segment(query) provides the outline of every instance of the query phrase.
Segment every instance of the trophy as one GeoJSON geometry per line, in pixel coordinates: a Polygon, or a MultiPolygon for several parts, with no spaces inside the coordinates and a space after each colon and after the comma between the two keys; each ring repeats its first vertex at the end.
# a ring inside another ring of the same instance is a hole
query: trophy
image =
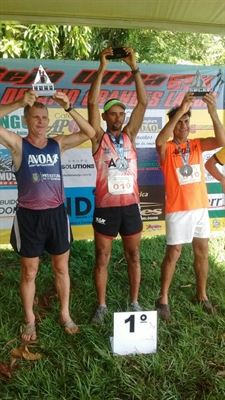
{"type": "Polygon", "coordinates": [[[32,88],[35,93],[40,96],[53,96],[56,92],[55,88],[54,90],[54,85],[51,81],[43,67],[40,65],[37,73],[35,79],[34,83],[32,84],[32,88]]]}
{"type": "Polygon", "coordinates": [[[197,70],[192,83],[190,87],[190,92],[193,92],[195,97],[197,97],[202,98],[205,94],[209,93],[209,89],[208,88],[204,82],[202,77],[199,71],[197,70]]]}

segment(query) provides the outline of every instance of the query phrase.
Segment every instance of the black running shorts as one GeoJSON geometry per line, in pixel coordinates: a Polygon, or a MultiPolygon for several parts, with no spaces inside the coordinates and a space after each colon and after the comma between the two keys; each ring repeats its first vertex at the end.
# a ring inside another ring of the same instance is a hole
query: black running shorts
{"type": "Polygon", "coordinates": [[[138,204],[133,204],[128,206],[113,207],[101,208],[95,208],[94,212],[93,221],[93,229],[98,233],[104,236],[109,237],[115,238],[119,232],[122,237],[127,237],[135,235],[142,231],[142,223],[139,206],[138,204]]]}
{"type": "Polygon", "coordinates": [[[14,219],[11,233],[10,242],[15,251],[21,256],[31,258],[41,256],[44,250],[53,255],[59,255],[68,251],[73,239],[70,225],[65,206],[63,204],[58,207],[44,210],[33,210],[20,207],[17,210],[14,219]]]}

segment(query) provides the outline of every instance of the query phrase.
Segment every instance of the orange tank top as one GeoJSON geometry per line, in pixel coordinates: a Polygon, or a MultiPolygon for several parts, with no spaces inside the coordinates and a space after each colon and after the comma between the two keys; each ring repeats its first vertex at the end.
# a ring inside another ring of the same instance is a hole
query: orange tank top
{"type": "Polygon", "coordinates": [[[117,148],[112,141],[108,133],[104,133],[99,147],[95,154],[93,155],[97,171],[96,184],[96,199],[95,204],[97,208],[110,207],[114,207],[125,206],[138,203],[140,202],[139,195],[139,190],[137,182],[137,159],[136,152],[132,145],[131,141],[128,135],[123,132],[122,134],[123,142],[123,157],[125,160],[125,168],[121,163],[117,148]]]}
{"type": "MultiPolygon", "coordinates": [[[[188,163],[192,168],[192,174],[185,178],[180,172],[180,167],[184,165],[183,160],[178,148],[177,144],[172,141],[167,142],[166,157],[165,162],[163,165],[159,162],[163,172],[165,180],[166,206],[166,214],[181,211],[186,211],[203,208],[207,208],[209,204],[203,166],[201,144],[199,139],[189,139],[190,146],[190,150],[188,163]]],[[[181,151],[185,155],[187,147],[187,142],[180,144],[181,151]]]]}

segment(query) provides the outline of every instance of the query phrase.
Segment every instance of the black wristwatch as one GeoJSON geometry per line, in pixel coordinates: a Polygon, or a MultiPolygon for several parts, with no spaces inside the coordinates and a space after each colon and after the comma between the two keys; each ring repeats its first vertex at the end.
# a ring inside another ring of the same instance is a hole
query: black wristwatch
{"type": "Polygon", "coordinates": [[[73,107],[70,102],[70,105],[67,109],[63,109],[67,112],[68,112],[72,110],[73,108],[73,107]]]}
{"type": "Polygon", "coordinates": [[[133,75],[137,74],[140,70],[141,69],[137,68],[133,70],[131,70],[131,74],[133,75]]]}

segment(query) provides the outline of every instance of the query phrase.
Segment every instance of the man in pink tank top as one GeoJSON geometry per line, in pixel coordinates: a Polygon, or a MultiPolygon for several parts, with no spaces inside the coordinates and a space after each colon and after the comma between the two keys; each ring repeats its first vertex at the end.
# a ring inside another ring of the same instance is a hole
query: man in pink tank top
{"type": "Polygon", "coordinates": [[[124,47],[126,57],[122,59],[132,70],[128,73],[133,79],[136,87],[137,103],[132,112],[128,123],[122,129],[125,119],[125,104],[118,99],[109,98],[103,108],[102,117],[106,124],[106,132],[102,129],[98,105],[101,85],[108,63],[108,57],[113,56],[113,49],[110,47],[103,50],[100,55],[100,67],[96,73],[89,92],[88,105],[89,122],[96,132],[96,136],[92,139],[92,149],[97,171],[96,188],[96,199],[93,223],[95,242],[95,268],[94,272],[98,303],[97,309],[92,319],[92,323],[102,323],[107,310],[106,301],[107,269],[110,258],[113,239],[120,233],[122,240],[128,268],[128,273],[130,284],[130,308],[134,311],[142,311],[138,301],[138,296],[141,274],[139,250],[142,228],[142,224],[139,207],[139,192],[137,182],[137,163],[135,145],[135,140],[142,123],[147,104],[147,97],[145,87],[131,47],[124,47]]]}
{"type": "Polygon", "coordinates": [[[197,288],[194,302],[202,305],[203,309],[210,314],[215,314],[216,310],[209,301],[206,292],[206,287],[208,271],[208,239],[210,235],[210,227],[208,211],[207,207],[209,206],[202,159],[202,152],[211,150],[225,145],[225,131],[219,119],[216,109],[216,100],[213,94],[209,93],[204,96],[203,100],[206,105],[214,127],[215,136],[206,138],[196,139],[188,139],[190,124],[190,117],[191,113],[190,108],[195,99],[194,94],[189,92],[185,95],[180,107],[171,110],[168,114],[169,120],[156,139],[156,146],[159,156],[159,162],[163,172],[165,180],[166,204],[166,233],[167,245],[166,254],[163,260],[161,268],[161,290],[159,298],[156,302],[156,307],[161,318],[164,319],[169,319],[171,315],[168,300],[168,293],[175,269],[176,265],[181,253],[183,243],[192,243],[194,255],[194,267],[196,278],[197,288]],[[174,140],[169,140],[171,136],[174,140]]]}

